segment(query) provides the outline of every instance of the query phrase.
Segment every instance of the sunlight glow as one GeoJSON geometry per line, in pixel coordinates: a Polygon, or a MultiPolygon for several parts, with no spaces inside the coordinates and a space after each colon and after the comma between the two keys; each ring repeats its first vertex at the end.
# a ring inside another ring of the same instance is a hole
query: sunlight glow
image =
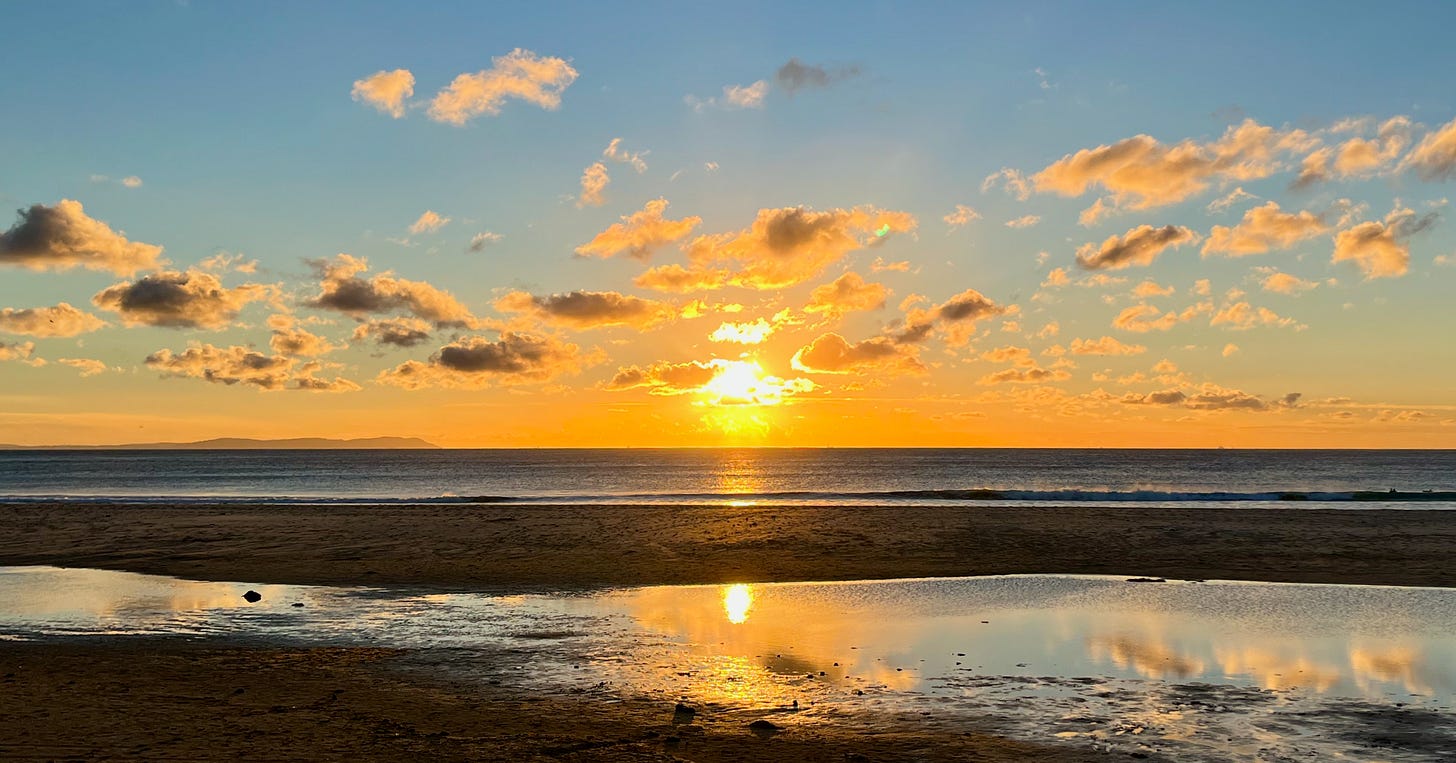
{"type": "Polygon", "coordinates": [[[811,391],[815,386],[810,380],[800,378],[787,380],[767,375],[756,361],[715,359],[712,364],[720,369],[711,381],[701,387],[700,391],[704,396],[704,403],[715,406],[754,406],[777,405],[787,397],[797,393],[811,391]]]}
{"type": "Polygon", "coordinates": [[[736,584],[728,587],[725,591],[723,597],[723,605],[728,621],[734,624],[742,624],[747,620],[748,614],[753,602],[753,597],[750,587],[745,584],[736,584]]]}

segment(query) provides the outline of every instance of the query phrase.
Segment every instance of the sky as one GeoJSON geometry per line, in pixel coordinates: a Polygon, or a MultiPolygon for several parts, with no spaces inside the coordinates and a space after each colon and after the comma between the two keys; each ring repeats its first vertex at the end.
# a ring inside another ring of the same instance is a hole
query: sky
{"type": "Polygon", "coordinates": [[[1447,43],[1456,8],[1434,3],[1023,3],[556,4],[156,2],[8,5],[5,71],[0,127],[0,200],[16,213],[0,221],[0,443],[47,445],[252,438],[412,436],[450,447],[613,446],[1456,447],[1456,239],[1448,197],[1456,190],[1456,50],[1447,43]]]}

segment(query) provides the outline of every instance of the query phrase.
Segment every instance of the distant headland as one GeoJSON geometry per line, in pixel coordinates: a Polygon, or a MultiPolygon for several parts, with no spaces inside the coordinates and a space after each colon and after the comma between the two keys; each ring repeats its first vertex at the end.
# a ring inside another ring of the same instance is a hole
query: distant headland
{"type": "Polygon", "coordinates": [[[262,439],[238,438],[218,438],[189,442],[160,442],[107,445],[75,445],[29,446],[0,444],[0,450],[71,450],[75,449],[96,450],[122,449],[129,450],[281,450],[432,449],[441,447],[422,439],[411,437],[375,437],[350,439],[314,438],[262,439]]]}

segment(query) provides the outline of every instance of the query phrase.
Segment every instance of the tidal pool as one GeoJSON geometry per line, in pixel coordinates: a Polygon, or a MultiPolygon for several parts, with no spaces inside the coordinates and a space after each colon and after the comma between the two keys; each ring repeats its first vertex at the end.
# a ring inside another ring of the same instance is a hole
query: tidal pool
{"type": "Polygon", "coordinates": [[[962,725],[1042,741],[1052,738],[1105,750],[1161,752],[1198,760],[1440,760],[1456,758],[1456,589],[1214,582],[1130,582],[1121,578],[1078,576],[1014,576],[823,583],[648,587],[578,595],[495,596],[374,588],[271,586],[196,581],[105,571],[36,567],[0,568],[0,640],[159,635],[256,639],[272,643],[393,646],[418,650],[421,662],[458,680],[488,680],[531,691],[588,694],[604,699],[649,696],[721,709],[751,708],[773,713],[780,725],[838,723],[874,729],[903,724],[956,728],[962,725]],[[506,668],[495,658],[503,649],[516,656],[506,668]],[[264,597],[251,605],[241,597],[250,588],[264,597]]]}

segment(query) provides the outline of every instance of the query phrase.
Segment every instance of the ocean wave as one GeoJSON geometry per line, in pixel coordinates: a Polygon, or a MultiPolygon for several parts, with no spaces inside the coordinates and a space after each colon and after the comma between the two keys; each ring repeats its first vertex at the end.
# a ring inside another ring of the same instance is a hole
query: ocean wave
{"type": "Polygon", "coordinates": [[[1040,490],[976,488],[840,492],[812,491],[637,493],[600,494],[500,495],[442,495],[418,497],[191,495],[0,495],[0,502],[23,503],[114,503],[203,505],[225,503],[304,505],[478,505],[501,504],[685,504],[780,503],[802,505],[944,504],[1119,504],[1184,505],[1335,503],[1456,504],[1456,491],[1365,490],[1343,491],[1262,491],[1258,492],[1070,489],[1040,490]]]}

